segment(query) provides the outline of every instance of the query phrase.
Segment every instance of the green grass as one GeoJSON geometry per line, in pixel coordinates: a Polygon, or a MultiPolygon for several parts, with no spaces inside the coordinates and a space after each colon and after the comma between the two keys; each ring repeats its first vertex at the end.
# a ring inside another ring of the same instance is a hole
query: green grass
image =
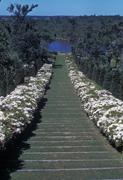
{"type": "Polygon", "coordinates": [[[7,173],[3,173],[3,179],[22,180],[64,180],[71,180],[94,179],[115,179],[122,178],[122,173],[123,169],[111,170],[92,170],[88,170],[66,171],[65,168],[80,168],[119,167],[123,166],[123,160],[115,160],[118,159],[122,159],[122,155],[115,151],[108,143],[105,137],[102,136],[99,131],[94,124],[87,116],[84,112],[82,105],[77,96],[69,79],[67,70],[65,65],[64,56],[56,56],[56,65],[54,69],[53,76],[51,83],[43,99],[44,103],[40,112],[39,119],[35,120],[39,123],[35,123],[31,126],[32,130],[30,128],[24,137],[22,142],[18,143],[17,147],[10,151],[7,156],[4,160],[3,168],[7,169],[7,173]],[[29,169],[63,169],[63,171],[33,172],[19,172],[16,170],[29,169]],[[23,160],[61,160],[67,159],[65,160],[78,160],[80,159],[84,161],[77,161],[73,162],[68,161],[48,162],[28,162],[23,160]],[[113,159],[107,161],[102,159],[113,159]],[[71,136],[80,136],[78,137],[69,137],[71,136]],[[107,153],[99,153],[102,151],[107,153]],[[40,153],[45,152],[45,155],[40,153]],[[99,161],[100,158],[104,161],[99,161]],[[76,146],[82,146],[80,147],[74,147],[76,146]],[[34,152],[36,154],[30,154],[34,152]],[[29,154],[23,154],[25,153],[31,153],[29,154]],[[47,153],[52,152],[54,153],[47,153]],[[86,161],[91,160],[93,161],[86,161]]]}
{"type": "Polygon", "coordinates": [[[30,176],[32,179],[39,180],[40,180],[41,177],[43,180],[77,180],[90,179],[94,178],[95,179],[111,179],[113,175],[113,179],[118,179],[119,177],[119,179],[123,177],[122,174],[123,169],[122,171],[122,169],[120,170],[115,169],[117,170],[93,170],[87,171],[89,170],[81,171],[67,171],[63,170],[65,171],[51,172],[18,172],[18,174],[16,177],[14,174],[11,176],[13,180],[23,180],[24,177],[27,177],[27,179],[30,179],[30,176]]]}

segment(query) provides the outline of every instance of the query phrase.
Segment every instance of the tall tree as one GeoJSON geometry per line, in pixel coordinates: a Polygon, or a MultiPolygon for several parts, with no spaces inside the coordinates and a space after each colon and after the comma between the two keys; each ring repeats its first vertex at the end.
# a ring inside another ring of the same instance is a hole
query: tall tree
{"type": "Polygon", "coordinates": [[[30,12],[36,7],[38,7],[38,4],[34,5],[32,3],[32,5],[30,8],[29,5],[23,5],[23,6],[20,4],[13,4],[15,5],[11,4],[7,9],[7,11],[10,11],[8,12],[13,14],[12,17],[16,20],[22,22],[25,18],[29,12],[30,12]]]}
{"type": "Polygon", "coordinates": [[[102,87],[105,89],[110,90],[110,88],[112,80],[112,73],[111,68],[108,64],[108,66],[105,70],[104,80],[103,83],[102,87]]]}
{"type": "Polygon", "coordinates": [[[34,20],[28,19],[26,18],[27,14],[33,10],[34,8],[38,6],[39,5],[33,5],[30,7],[27,5],[21,6],[21,4],[14,4],[16,5],[11,4],[10,7],[7,8],[8,11],[13,14],[12,16],[13,20],[11,26],[11,48],[13,51],[14,52],[16,51],[18,55],[19,59],[23,60],[21,61],[29,64],[37,60],[41,55],[41,50],[40,45],[41,37],[40,33],[36,30],[36,23],[34,20]]]}
{"type": "Polygon", "coordinates": [[[0,28],[0,66],[3,66],[7,68],[10,67],[8,66],[12,64],[11,63],[9,57],[9,48],[10,38],[6,30],[1,25],[0,28]]]}
{"type": "Polygon", "coordinates": [[[110,90],[115,97],[118,98],[120,97],[120,71],[117,69],[113,71],[112,80],[110,90]]]}

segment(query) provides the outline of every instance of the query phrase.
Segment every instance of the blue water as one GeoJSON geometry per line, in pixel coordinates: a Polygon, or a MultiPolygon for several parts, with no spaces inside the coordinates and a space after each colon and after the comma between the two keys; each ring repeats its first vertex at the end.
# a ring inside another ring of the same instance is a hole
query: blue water
{"type": "Polygon", "coordinates": [[[70,44],[62,41],[56,41],[52,42],[48,47],[48,50],[51,51],[61,52],[62,51],[67,52],[71,52],[70,44]]]}

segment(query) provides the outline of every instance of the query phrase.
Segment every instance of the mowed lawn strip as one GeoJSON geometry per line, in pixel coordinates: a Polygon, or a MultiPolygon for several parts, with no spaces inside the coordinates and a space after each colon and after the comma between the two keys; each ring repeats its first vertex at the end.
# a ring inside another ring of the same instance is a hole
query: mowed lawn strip
{"type": "Polygon", "coordinates": [[[52,79],[49,88],[44,97],[45,101],[45,106],[41,110],[41,122],[38,123],[36,130],[33,131],[31,136],[27,140],[25,136],[23,143],[27,144],[27,148],[21,144],[17,147],[18,151],[21,149],[21,153],[17,159],[12,158],[13,154],[17,153],[17,150],[11,152],[11,157],[9,157],[7,163],[10,164],[11,168],[15,168],[15,164],[19,161],[21,165],[19,169],[15,169],[11,174],[11,179],[36,180],[42,179],[43,180],[55,180],[60,179],[69,180],[90,179],[119,179],[123,178],[123,159],[121,154],[111,147],[105,137],[100,134],[99,129],[96,128],[94,124],[87,116],[84,111],[81,103],[75,92],[71,83],[69,79],[65,64],[64,56],[57,56],[52,79]]]}

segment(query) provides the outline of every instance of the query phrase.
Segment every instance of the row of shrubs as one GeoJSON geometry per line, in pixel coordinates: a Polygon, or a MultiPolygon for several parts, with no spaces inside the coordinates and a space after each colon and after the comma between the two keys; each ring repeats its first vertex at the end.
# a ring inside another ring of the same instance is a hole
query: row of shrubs
{"type": "Polygon", "coordinates": [[[106,67],[102,66],[98,66],[91,61],[92,60],[87,59],[83,59],[79,60],[80,59],[76,56],[74,56],[74,60],[78,67],[80,71],[82,71],[89,79],[93,80],[100,86],[105,89],[110,91],[115,97],[120,99],[123,100],[123,82],[122,71],[118,68],[112,68],[109,66],[106,67]]]}
{"type": "Polygon", "coordinates": [[[112,144],[121,151],[122,151],[123,147],[123,101],[120,100],[116,98],[112,95],[112,93],[107,90],[102,89],[97,83],[93,81],[88,79],[78,68],[74,62],[72,56],[73,55],[67,55],[66,58],[66,64],[69,74],[69,76],[79,97],[83,104],[85,110],[91,120],[93,120],[96,125],[105,136],[107,137],[111,144],[112,144]]]}
{"type": "Polygon", "coordinates": [[[34,77],[38,71],[42,66],[45,63],[52,63],[51,59],[55,59],[55,55],[57,55],[57,52],[53,51],[55,52],[49,52],[46,58],[47,59],[39,59],[29,64],[22,64],[22,63],[15,60],[15,66],[9,67],[11,68],[6,68],[2,66],[1,65],[0,72],[0,96],[5,96],[10,93],[15,89],[17,85],[24,83],[24,78],[28,76],[32,76],[34,77]]]}
{"type": "Polygon", "coordinates": [[[16,63],[16,66],[15,67],[7,68],[1,66],[0,73],[0,96],[5,96],[15,89],[16,86],[20,84],[24,83],[24,77],[31,76],[33,76],[34,77],[39,69],[40,69],[43,64],[43,62],[40,58],[38,61],[37,59],[34,63],[30,64],[26,64],[16,63]]]}
{"type": "Polygon", "coordinates": [[[22,84],[17,86],[14,91],[13,91],[8,95],[5,97],[1,96],[0,99],[0,149],[4,149],[11,140],[16,138],[17,135],[22,133],[31,122],[32,122],[34,113],[38,107],[38,103],[42,98],[44,94],[46,86],[49,84],[50,79],[52,75],[52,72],[53,60],[52,63],[47,64],[45,63],[38,71],[35,77],[29,76],[31,77],[25,77],[25,82],[22,84]]]}

